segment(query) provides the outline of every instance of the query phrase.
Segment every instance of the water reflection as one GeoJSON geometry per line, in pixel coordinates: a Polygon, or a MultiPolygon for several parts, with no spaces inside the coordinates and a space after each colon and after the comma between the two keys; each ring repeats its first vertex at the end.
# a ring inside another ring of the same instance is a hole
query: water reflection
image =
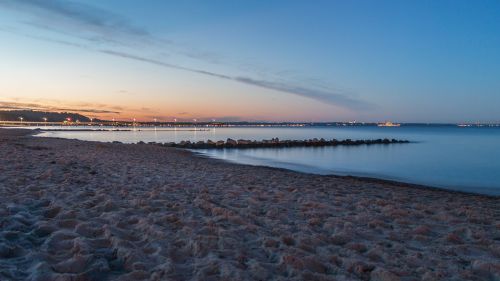
{"type": "Polygon", "coordinates": [[[326,174],[343,174],[371,176],[456,189],[500,195],[500,132],[498,128],[418,127],[383,128],[371,127],[328,128],[221,128],[199,131],[174,129],[169,131],[153,130],[106,132],[47,132],[42,135],[100,141],[119,141],[129,143],[144,141],[166,142],[186,140],[196,141],[203,140],[247,139],[258,140],[275,138],[304,140],[312,138],[363,139],[389,138],[406,139],[417,142],[409,144],[378,145],[349,147],[345,146],[331,147],[284,148],[274,149],[216,150],[202,151],[209,156],[247,164],[272,166],[293,169],[299,171],[326,174]]]}

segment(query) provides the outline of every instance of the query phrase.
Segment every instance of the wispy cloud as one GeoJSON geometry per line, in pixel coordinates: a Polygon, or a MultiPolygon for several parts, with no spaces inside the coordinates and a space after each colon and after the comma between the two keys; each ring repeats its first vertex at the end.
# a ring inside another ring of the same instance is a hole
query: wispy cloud
{"type": "Polygon", "coordinates": [[[215,77],[222,79],[230,80],[267,89],[291,94],[303,97],[309,98],[329,104],[358,110],[369,109],[374,105],[371,104],[336,92],[291,85],[286,83],[262,80],[259,80],[247,77],[241,77],[231,76],[203,70],[190,68],[168,63],[158,60],[148,58],[126,53],[109,50],[99,50],[102,52],[107,54],[144,62],[164,67],[177,69],[215,77]]]}
{"type": "Polygon", "coordinates": [[[150,38],[151,34],[145,29],[134,25],[126,18],[108,11],[85,4],[71,1],[51,0],[1,0],[0,5],[21,12],[26,13],[30,15],[30,20],[23,22],[28,24],[73,36],[96,42],[109,42],[126,43],[131,42],[126,38],[137,37],[142,40],[150,38]]]}
{"type": "Polygon", "coordinates": [[[256,86],[264,88],[292,94],[303,97],[310,98],[330,104],[334,105],[338,105],[353,109],[370,109],[373,105],[367,102],[350,97],[341,93],[336,93],[333,91],[328,91],[298,86],[291,85],[286,83],[252,79],[247,77],[235,77],[231,79],[239,82],[256,86]]]}
{"type": "MultiPolygon", "coordinates": [[[[300,85],[280,79],[279,81],[253,78],[249,76],[233,76],[204,69],[189,67],[168,62],[146,53],[155,51],[153,47],[161,47],[163,53],[166,46],[172,46],[172,41],[156,37],[147,30],[136,25],[126,18],[111,12],[81,3],[57,0],[1,0],[0,7],[9,8],[27,14],[31,19],[28,24],[60,33],[83,41],[84,43],[31,35],[32,38],[48,41],[69,46],[82,48],[113,56],[152,64],[163,67],[170,68],[237,82],[244,84],[295,95],[315,100],[320,102],[355,110],[368,109],[374,105],[352,96],[352,94],[321,87],[321,88],[300,85]],[[140,50],[143,55],[134,54],[140,50]],[[134,48],[141,44],[142,48],[134,48]],[[125,46],[129,51],[123,51],[125,46]]],[[[184,55],[201,60],[212,61],[214,55],[199,51],[184,55]]]]}
{"type": "Polygon", "coordinates": [[[103,49],[105,50],[99,50],[99,52],[114,56],[116,56],[124,58],[148,63],[164,67],[176,69],[210,76],[223,79],[227,79],[234,80],[233,78],[227,75],[217,73],[204,70],[186,67],[166,62],[160,60],[136,55],[120,51],[109,50],[103,49]]]}

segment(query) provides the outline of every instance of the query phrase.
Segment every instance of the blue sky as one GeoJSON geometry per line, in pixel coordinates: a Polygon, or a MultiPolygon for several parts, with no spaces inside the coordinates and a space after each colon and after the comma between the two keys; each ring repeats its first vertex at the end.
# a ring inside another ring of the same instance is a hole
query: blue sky
{"type": "Polygon", "coordinates": [[[499,122],[500,78],[500,1],[168,1],[22,1],[0,1],[0,58],[4,62],[0,67],[0,108],[70,109],[101,117],[131,118],[247,120],[334,121],[340,120],[418,122],[499,122]]]}

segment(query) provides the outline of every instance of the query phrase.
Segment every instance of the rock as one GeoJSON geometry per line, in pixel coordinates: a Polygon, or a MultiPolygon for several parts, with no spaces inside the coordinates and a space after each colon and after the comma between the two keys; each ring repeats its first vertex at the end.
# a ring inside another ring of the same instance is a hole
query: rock
{"type": "Polygon", "coordinates": [[[237,142],[239,146],[243,145],[246,146],[244,145],[249,145],[252,143],[250,142],[252,141],[248,140],[239,139],[237,142]]]}
{"type": "Polygon", "coordinates": [[[205,142],[203,141],[199,141],[195,143],[194,148],[205,148],[206,146],[205,147],[205,142]]]}
{"type": "Polygon", "coordinates": [[[228,138],[226,142],[226,147],[236,147],[238,145],[237,141],[234,140],[230,138],[228,138]]]}
{"type": "Polygon", "coordinates": [[[391,139],[393,140],[386,139],[368,140],[354,140],[348,139],[341,141],[334,139],[330,141],[323,138],[320,139],[316,138],[305,140],[279,140],[279,138],[273,138],[269,140],[256,141],[240,139],[238,141],[228,138],[226,142],[220,141],[214,142],[210,140],[205,143],[201,141],[194,143],[187,141],[182,141],[177,144],[173,143],[165,144],[163,146],[187,148],[203,149],[206,148],[240,148],[259,147],[263,148],[278,147],[299,147],[303,146],[307,147],[312,146],[325,146],[348,145],[376,144],[399,143],[405,143],[409,141],[391,139]]]}
{"type": "Polygon", "coordinates": [[[191,147],[191,142],[189,141],[181,141],[178,145],[178,146],[183,147],[191,147]]]}

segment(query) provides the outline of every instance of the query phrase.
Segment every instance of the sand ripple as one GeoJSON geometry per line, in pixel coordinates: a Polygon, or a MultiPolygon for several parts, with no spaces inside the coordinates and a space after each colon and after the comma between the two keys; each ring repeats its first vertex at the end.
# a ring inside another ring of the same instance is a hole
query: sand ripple
{"type": "Polygon", "coordinates": [[[197,158],[185,151],[145,145],[104,144],[76,141],[13,136],[0,129],[0,280],[385,280],[500,280],[500,200],[495,198],[416,188],[407,186],[347,178],[307,175],[283,170],[230,164],[214,160],[197,158]]]}

